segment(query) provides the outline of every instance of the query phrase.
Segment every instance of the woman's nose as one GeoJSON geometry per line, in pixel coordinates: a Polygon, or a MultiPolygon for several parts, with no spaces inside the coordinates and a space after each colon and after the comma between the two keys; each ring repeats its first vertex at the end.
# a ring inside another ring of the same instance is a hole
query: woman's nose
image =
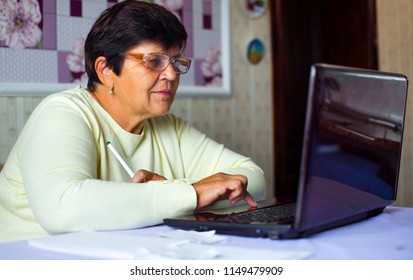
{"type": "Polygon", "coordinates": [[[169,63],[167,67],[161,72],[161,76],[163,76],[167,79],[170,80],[174,80],[176,79],[178,75],[175,71],[174,67],[172,63],[169,63]]]}

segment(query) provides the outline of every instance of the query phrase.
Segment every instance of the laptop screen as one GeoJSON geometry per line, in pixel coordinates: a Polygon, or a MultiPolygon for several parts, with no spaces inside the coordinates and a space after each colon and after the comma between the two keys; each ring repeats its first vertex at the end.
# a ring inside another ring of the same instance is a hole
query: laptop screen
{"type": "Polygon", "coordinates": [[[298,201],[299,207],[295,227],[303,230],[330,223],[338,219],[371,213],[390,204],[396,199],[405,109],[406,105],[407,81],[403,75],[358,69],[340,67],[323,64],[315,64],[312,68],[310,80],[308,102],[298,201]]]}

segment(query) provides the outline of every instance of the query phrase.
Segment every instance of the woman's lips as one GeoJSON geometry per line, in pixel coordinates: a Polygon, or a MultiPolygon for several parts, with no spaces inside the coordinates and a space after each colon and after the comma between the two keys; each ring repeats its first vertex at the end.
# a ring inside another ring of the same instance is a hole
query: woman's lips
{"type": "Polygon", "coordinates": [[[172,95],[171,94],[170,90],[160,90],[162,91],[157,91],[153,92],[153,93],[166,96],[172,95]]]}

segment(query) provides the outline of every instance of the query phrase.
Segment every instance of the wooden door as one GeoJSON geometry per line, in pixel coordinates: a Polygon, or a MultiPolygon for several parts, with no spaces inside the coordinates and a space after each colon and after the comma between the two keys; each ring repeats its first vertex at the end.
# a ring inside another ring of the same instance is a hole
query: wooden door
{"type": "Polygon", "coordinates": [[[309,72],[312,63],[319,62],[351,66],[364,68],[377,69],[376,25],[375,18],[375,0],[268,0],[271,13],[273,56],[273,76],[274,127],[275,135],[274,139],[275,192],[276,196],[285,196],[292,197],[296,196],[303,133],[309,72]]]}

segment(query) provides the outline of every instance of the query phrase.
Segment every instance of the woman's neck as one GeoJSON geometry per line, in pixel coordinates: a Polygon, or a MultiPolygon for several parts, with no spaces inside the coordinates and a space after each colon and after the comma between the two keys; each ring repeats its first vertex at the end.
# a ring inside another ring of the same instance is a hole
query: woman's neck
{"type": "Polygon", "coordinates": [[[99,105],[107,112],[116,123],[125,130],[131,133],[136,134],[141,134],[143,130],[144,124],[145,119],[129,116],[119,104],[115,95],[114,94],[110,94],[103,89],[97,89],[94,91],[87,89],[88,91],[99,105]]]}

